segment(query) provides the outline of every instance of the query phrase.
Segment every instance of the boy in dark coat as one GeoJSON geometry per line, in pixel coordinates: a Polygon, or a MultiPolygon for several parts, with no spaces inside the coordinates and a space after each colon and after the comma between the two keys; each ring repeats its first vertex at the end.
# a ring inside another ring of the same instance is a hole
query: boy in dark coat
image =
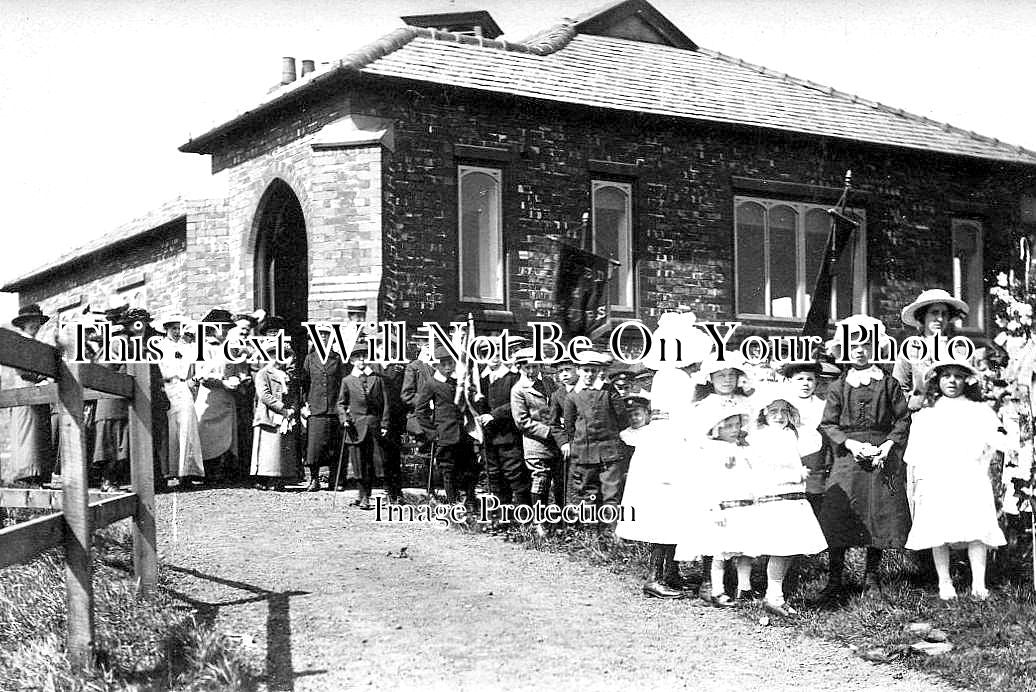
{"type": "Polygon", "coordinates": [[[619,436],[619,432],[628,426],[627,408],[621,397],[606,384],[603,373],[610,359],[604,353],[583,353],[584,361],[579,364],[580,388],[569,394],[563,403],[564,430],[570,445],[576,494],[581,503],[618,505],[621,499],[628,461],[628,449],[619,436]]]}
{"type": "Polygon", "coordinates": [[[487,474],[491,493],[503,503],[531,504],[529,473],[524,462],[522,448],[522,436],[515,424],[511,407],[511,390],[520,377],[497,356],[489,365],[488,373],[480,380],[483,398],[479,405],[482,415],[487,474]]]}
{"type": "MultiPolygon", "coordinates": [[[[340,422],[344,430],[344,442],[348,450],[349,476],[357,479],[359,490],[358,498],[352,504],[366,510],[371,509],[370,500],[371,489],[376,476],[381,475],[375,465],[375,446],[381,433],[382,421],[389,419],[389,411],[382,387],[382,381],[366,363],[367,347],[364,343],[355,347],[350,355],[351,373],[342,379],[336,408],[340,422]]],[[[336,469],[336,475],[340,474],[341,469],[336,469]]]]}
{"type": "Polygon", "coordinates": [[[472,440],[465,430],[463,409],[454,403],[458,384],[453,374],[457,363],[444,348],[435,352],[437,360],[434,374],[424,382],[415,400],[415,409],[420,409],[432,403],[432,421],[436,432],[437,448],[435,461],[442,473],[447,502],[454,503],[458,501],[461,488],[465,491],[467,504],[473,509],[475,505],[475,486],[479,475],[472,440]]]}

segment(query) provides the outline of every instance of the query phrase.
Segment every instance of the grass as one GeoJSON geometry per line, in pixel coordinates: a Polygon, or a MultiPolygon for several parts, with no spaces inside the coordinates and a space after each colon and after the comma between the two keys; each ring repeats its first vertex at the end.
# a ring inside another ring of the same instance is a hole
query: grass
{"type": "Polygon", "coordinates": [[[194,611],[173,600],[160,589],[153,596],[137,597],[134,581],[123,566],[131,564],[132,549],[128,529],[117,525],[96,532],[94,572],[96,666],[84,674],[73,670],[65,653],[66,610],[63,555],[57,550],[48,551],[30,562],[0,570],[0,689],[40,689],[61,691],[154,690],[247,690],[257,688],[257,675],[240,651],[216,631],[195,621],[194,611]]]}
{"type": "MultiPolygon", "coordinates": [[[[1032,692],[1036,687],[1036,607],[1029,560],[1023,549],[1001,550],[990,566],[991,599],[982,603],[965,595],[971,579],[965,561],[957,560],[952,569],[960,597],[949,604],[939,599],[935,588],[923,575],[913,554],[887,551],[882,567],[886,584],[880,597],[855,593],[839,608],[820,608],[816,597],[826,582],[826,556],[800,558],[785,582],[787,599],[800,611],[799,617],[785,622],[768,617],[758,602],[735,610],[740,617],[850,646],[859,656],[876,663],[899,662],[908,667],[934,674],[954,684],[974,689],[989,689],[1001,692],[1032,692]],[[908,646],[922,639],[906,629],[911,623],[926,623],[947,633],[953,650],[933,657],[916,651],[908,646]]],[[[521,543],[532,549],[559,552],[610,571],[642,577],[647,574],[648,546],[599,535],[594,531],[574,527],[541,538],[530,526],[518,526],[501,533],[505,540],[521,543]]],[[[753,587],[765,591],[765,560],[758,560],[753,570],[753,587]]],[[[849,565],[859,582],[863,568],[863,550],[850,551],[849,565]]],[[[699,564],[685,563],[681,567],[688,576],[700,575],[699,564]]],[[[733,593],[732,570],[728,569],[728,593],[733,593]]]]}

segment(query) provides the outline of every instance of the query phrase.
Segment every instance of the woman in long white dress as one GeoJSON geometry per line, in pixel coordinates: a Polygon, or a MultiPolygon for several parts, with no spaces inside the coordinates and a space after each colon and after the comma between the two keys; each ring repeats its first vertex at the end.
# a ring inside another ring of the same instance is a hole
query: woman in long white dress
{"type": "Polygon", "coordinates": [[[170,404],[168,415],[168,455],[162,470],[165,477],[176,477],[180,479],[182,488],[190,478],[201,478],[205,476],[199,427],[193,394],[189,385],[193,368],[191,360],[191,346],[183,342],[181,336],[181,325],[186,319],[178,315],[169,315],[156,321],[156,325],[165,331],[167,337],[160,342],[165,358],[158,364],[163,380],[163,387],[170,404]]]}

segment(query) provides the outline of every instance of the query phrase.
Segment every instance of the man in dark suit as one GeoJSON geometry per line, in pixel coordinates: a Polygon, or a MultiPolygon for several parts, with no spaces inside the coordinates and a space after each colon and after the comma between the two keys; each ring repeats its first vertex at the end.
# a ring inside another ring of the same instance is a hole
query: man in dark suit
{"type": "Polygon", "coordinates": [[[520,376],[504,363],[500,357],[495,357],[490,363],[485,376],[481,378],[482,398],[478,404],[483,429],[487,474],[491,492],[504,504],[515,502],[519,504],[531,504],[529,473],[523,459],[521,434],[515,424],[511,408],[511,390],[520,376]]]}
{"type": "MultiPolygon", "coordinates": [[[[313,349],[307,354],[300,372],[300,384],[306,407],[302,413],[308,414],[306,462],[310,470],[310,480],[306,490],[312,492],[320,491],[319,472],[321,466],[333,467],[341,444],[340,429],[336,408],[341,382],[348,372],[349,366],[343,360],[337,349],[337,345],[333,345],[326,362],[322,362],[313,349]]],[[[330,484],[335,483],[332,477],[330,484]]]]}
{"type": "Polygon", "coordinates": [[[366,363],[367,345],[362,344],[355,346],[350,356],[351,372],[342,379],[336,408],[344,433],[344,439],[349,458],[349,477],[357,479],[359,489],[358,498],[352,504],[366,510],[371,509],[370,496],[374,480],[384,471],[375,467],[375,446],[381,433],[382,421],[387,421],[390,415],[382,387],[382,381],[366,363]]]}
{"type": "Polygon", "coordinates": [[[411,348],[412,360],[405,366],[401,388],[401,398],[407,410],[406,429],[423,445],[428,445],[434,439],[435,431],[430,408],[426,405],[419,407],[415,405],[420,391],[425,382],[433,377],[435,370],[429,362],[430,358],[414,344],[411,348]]]}
{"type": "Polygon", "coordinates": [[[437,443],[436,462],[442,473],[447,502],[454,503],[459,500],[459,492],[462,488],[466,494],[466,502],[471,509],[475,509],[475,486],[479,475],[472,440],[465,430],[463,410],[454,402],[458,384],[454,376],[456,362],[444,347],[434,353],[438,361],[433,375],[424,382],[415,400],[415,410],[432,405],[432,421],[434,425],[437,443]]]}

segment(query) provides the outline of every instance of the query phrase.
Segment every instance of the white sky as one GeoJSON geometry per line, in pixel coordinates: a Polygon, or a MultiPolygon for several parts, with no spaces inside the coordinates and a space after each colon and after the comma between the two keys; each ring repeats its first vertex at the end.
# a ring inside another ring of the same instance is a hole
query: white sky
{"type": "MultiPolygon", "coordinates": [[[[0,279],[11,279],[181,194],[202,197],[207,189],[209,157],[179,153],[176,147],[224,119],[255,104],[279,78],[281,56],[329,61],[400,26],[399,15],[487,8],[510,38],[521,38],[557,18],[576,15],[603,4],[598,0],[361,0],[0,0],[0,131],[3,135],[0,193],[4,247],[0,255],[0,279]]],[[[1036,150],[1034,68],[1036,61],[1036,3],[1029,0],[799,0],[654,0],[653,4],[699,45],[1036,150]]],[[[13,297],[0,293],[0,321],[16,309],[13,297]]]]}

